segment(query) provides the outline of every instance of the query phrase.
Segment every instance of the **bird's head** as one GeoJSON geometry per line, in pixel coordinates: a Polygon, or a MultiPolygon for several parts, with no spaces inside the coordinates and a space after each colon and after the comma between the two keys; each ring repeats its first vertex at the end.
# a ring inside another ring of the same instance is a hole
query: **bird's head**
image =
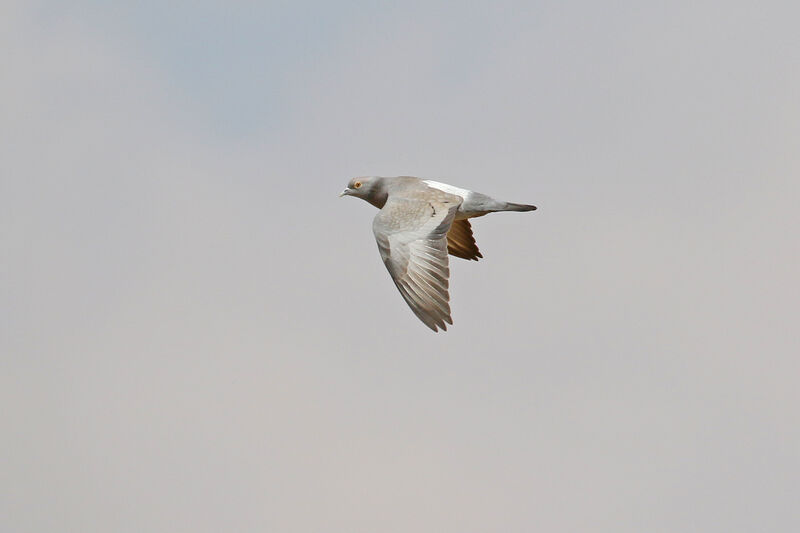
{"type": "Polygon", "coordinates": [[[346,189],[341,192],[339,196],[354,196],[363,199],[381,209],[386,201],[387,195],[382,179],[378,177],[358,177],[350,180],[346,189]]]}

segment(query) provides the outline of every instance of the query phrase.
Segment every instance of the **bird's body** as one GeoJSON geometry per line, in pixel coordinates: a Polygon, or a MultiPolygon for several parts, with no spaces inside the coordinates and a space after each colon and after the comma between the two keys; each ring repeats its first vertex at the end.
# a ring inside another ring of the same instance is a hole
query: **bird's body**
{"type": "Polygon", "coordinates": [[[533,211],[536,206],[498,201],[486,195],[435,181],[406,176],[398,177],[373,177],[353,178],[341,195],[358,196],[380,209],[373,222],[373,229],[381,256],[396,285],[413,312],[434,332],[439,328],[446,330],[446,323],[452,324],[449,303],[449,273],[448,254],[476,261],[482,256],[475,242],[468,219],[500,211],[533,211]]]}

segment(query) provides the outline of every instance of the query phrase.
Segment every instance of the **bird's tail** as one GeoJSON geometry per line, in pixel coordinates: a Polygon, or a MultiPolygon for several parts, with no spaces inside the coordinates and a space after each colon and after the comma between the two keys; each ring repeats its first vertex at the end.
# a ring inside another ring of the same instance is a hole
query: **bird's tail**
{"type": "Polygon", "coordinates": [[[503,211],[514,211],[523,212],[532,211],[537,209],[537,207],[533,205],[506,202],[503,211]]]}

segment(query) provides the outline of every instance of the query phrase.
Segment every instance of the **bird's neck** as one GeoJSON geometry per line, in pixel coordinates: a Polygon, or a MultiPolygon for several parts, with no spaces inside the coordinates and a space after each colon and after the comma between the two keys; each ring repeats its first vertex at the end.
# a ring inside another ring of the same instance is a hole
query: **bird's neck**
{"type": "Polygon", "coordinates": [[[388,193],[383,186],[378,186],[366,199],[370,203],[379,209],[382,209],[386,202],[388,198],[388,193]]]}

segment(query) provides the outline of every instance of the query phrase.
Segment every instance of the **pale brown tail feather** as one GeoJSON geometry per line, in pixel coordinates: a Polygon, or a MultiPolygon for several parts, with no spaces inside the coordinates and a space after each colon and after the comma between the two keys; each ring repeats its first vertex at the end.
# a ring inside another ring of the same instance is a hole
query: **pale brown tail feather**
{"type": "Polygon", "coordinates": [[[508,211],[514,211],[523,212],[532,211],[537,209],[537,207],[533,205],[512,203],[507,202],[503,210],[508,211]]]}

